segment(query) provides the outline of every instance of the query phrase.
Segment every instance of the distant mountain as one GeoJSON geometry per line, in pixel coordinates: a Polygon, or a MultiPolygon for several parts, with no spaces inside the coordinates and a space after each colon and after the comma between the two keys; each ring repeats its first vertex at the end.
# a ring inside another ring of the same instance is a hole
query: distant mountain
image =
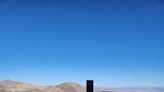
{"type": "Polygon", "coordinates": [[[164,87],[129,87],[125,88],[97,88],[95,89],[99,92],[164,92],[164,87]]]}
{"type": "MultiPolygon", "coordinates": [[[[86,92],[85,90],[86,88],[76,83],[68,82],[64,83],[54,86],[40,86],[26,83],[20,82],[9,80],[2,80],[4,81],[0,81],[0,92],[86,92]]],[[[164,92],[164,88],[160,87],[156,87],[152,88],[154,87],[146,88],[100,88],[96,87],[94,91],[97,92],[164,92]]]]}

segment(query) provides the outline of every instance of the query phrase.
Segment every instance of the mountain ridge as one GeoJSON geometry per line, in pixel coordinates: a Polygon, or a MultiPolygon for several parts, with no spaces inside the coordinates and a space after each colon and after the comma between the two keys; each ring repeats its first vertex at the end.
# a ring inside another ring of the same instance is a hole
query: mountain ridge
{"type": "MultiPolygon", "coordinates": [[[[15,81],[8,79],[9,80],[4,80],[0,81],[0,92],[86,92],[86,90],[85,86],[83,86],[77,83],[69,82],[65,82],[61,84],[55,85],[40,86],[38,85],[27,83],[16,81],[15,81]]],[[[134,87],[118,88],[111,88],[113,87],[109,88],[95,87],[94,90],[94,92],[164,92],[164,87],[143,87],[137,88],[139,87],[134,87]]]]}

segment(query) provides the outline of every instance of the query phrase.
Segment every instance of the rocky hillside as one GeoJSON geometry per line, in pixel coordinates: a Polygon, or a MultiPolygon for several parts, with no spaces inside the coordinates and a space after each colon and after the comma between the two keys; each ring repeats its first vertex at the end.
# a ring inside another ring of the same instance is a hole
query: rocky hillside
{"type": "Polygon", "coordinates": [[[81,85],[74,83],[67,82],[69,83],[64,83],[56,86],[56,87],[61,89],[65,92],[85,92],[85,90],[81,85]]]}
{"type": "MultiPolygon", "coordinates": [[[[0,81],[0,92],[86,92],[84,87],[76,83],[73,83],[69,82],[54,86],[41,86],[29,84],[15,81],[9,80],[3,80],[5,81],[0,81]]],[[[158,87],[154,88],[95,88],[94,92],[164,92],[164,88],[158,87]]]]}
{"type": "Polygon", "coordinates": [[[0,81],[0,92],[84,92],[84,87],[80,86],[79,84],[73,83],[65,83],[55,86],[40,86],[29,84],[18,82],[10,80],[3,80],[5,81],[0,81]]]}

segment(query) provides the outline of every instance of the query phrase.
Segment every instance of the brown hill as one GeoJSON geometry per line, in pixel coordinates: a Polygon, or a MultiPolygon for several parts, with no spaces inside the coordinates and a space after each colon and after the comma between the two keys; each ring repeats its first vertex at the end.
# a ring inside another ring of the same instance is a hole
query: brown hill
{"type": "Polygon", "coordinates": [[[44,90],[47,92],[63,92],[63,90],[54,86],[47,86],[44,90]]]}
{"type": "Polygon", "coordinates": [[[64,83],[56,86],[56,87],[61,89],[65,92],[85,92],[84,86],[83,88],[81,85],[75,83],[67,82],[68,83],[64,83]]]}
{"type": "Polygon", "coordinates": [[[0,92],[26,92],[28,90],[39,89],[43,88],[42,87],[34,85],[22,83],[20,82],[9,80],[3,80],[5,81],[0,81],[0,92]]]}
{"type": "Polygon", "coordinates": [[[64,83],[57,86],[40,86],[29,84],[24,83],[10,80],[3,80],[5,81],[0,81],[0,92],[84,92],[84,88],[78,84],[74,83],[64,83]]]}

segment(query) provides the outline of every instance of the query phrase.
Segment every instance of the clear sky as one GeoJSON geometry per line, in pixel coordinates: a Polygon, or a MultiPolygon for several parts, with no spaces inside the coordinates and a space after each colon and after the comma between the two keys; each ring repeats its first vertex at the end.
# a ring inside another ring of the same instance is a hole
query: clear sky
{"type": "Polygon", "coordinates": [[[94,79],[97,86],[123,87],[128,86],[164,86],[164,2],[161,0],[0,0],[0,80],[9,79],[31,83],[44,85],[51,84],[58,84],[66,81],[77,82],[84,85],[86,79],[94,79]]]}

